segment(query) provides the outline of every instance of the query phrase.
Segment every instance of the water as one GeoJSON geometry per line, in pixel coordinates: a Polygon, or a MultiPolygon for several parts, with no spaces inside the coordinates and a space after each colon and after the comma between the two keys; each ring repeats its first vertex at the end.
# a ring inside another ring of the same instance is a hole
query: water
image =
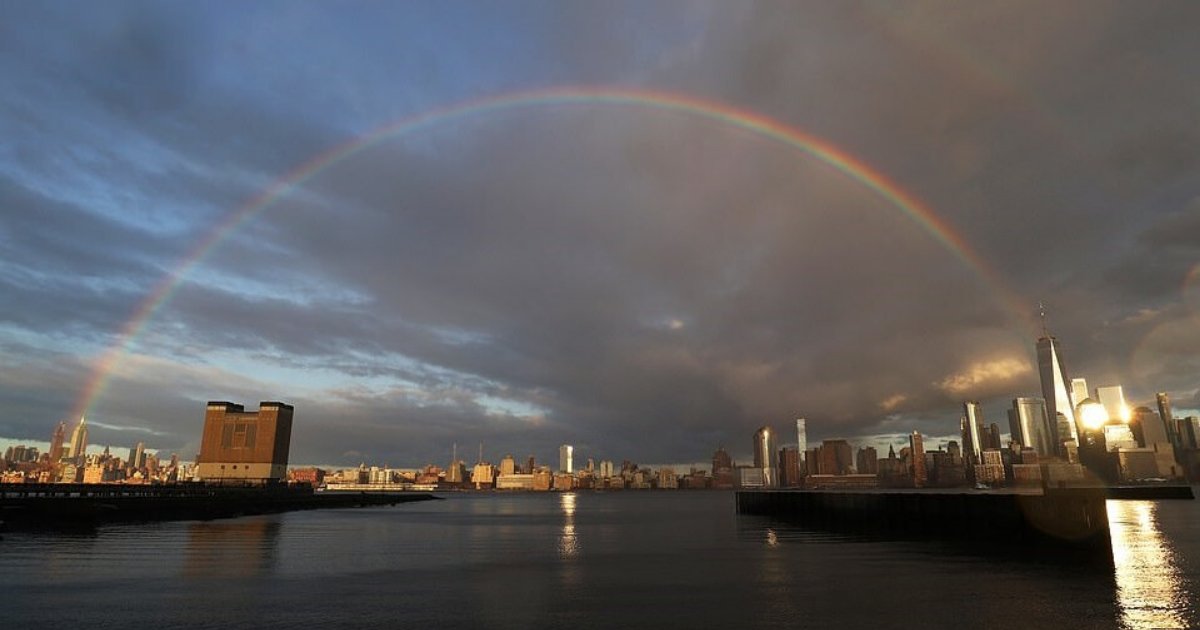
{"type": "Polygon", "coordinates": [[[1039,562],[1015,552],[972,554],[934,542],[861,540],[806,530],[764,518],[735,515],[732,494],[716,492],[626,492],[562,494],[454,495],[447,500],[378,508],[303,512],[228,520],[110,526],[86,535],[7,533],[0,542],[0,616],[9,628],[38,623],[38,627],[317,627],[550,628],[695,627],[777,628],[912,627],[1200,627],[1200,502],[1110,502],[1116,569],[1039,562]]]}

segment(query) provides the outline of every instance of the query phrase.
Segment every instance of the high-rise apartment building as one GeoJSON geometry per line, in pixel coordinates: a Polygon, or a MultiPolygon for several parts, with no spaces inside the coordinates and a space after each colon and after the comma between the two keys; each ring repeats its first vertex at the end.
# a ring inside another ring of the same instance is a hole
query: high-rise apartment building
{"type": "Polygon", "coordinates": [[[806,468],[806,463],[804,460],[808,449],[807,444],[806,419],[800,418],[796,420],[797,436],[797,450],[801,458],[801,472],[804,473],[806,468]]]}
{"type": "Polygon", "coordinates": [[[262,401],[258,412],[246,412],[242,405],[221,401],[214,401],[207,404],[200,452],[197,463],[197,474],[203,480],[224,479],[281,480],[286,476],[294,411],[293,406],[280,402],[262,401]]]}
{"type": "Polygon", "coordinates": [[[573,446],[564,444],[559,447],[559,473],[573,474],[573,446]]]}
{"type": "Polygon", "coordinates": [[[1047,334],[1038,340],[1037,347],[1040,379],[1048,417],[1054,432],[1055,448],[1060,454],[1064,452],[1063,443],[1069,441],[1078,442],[1078,432],[1072,400],[1067,388],[1068,379],[1066,370],[1060,355],[1056,338],[1047,334]]]}

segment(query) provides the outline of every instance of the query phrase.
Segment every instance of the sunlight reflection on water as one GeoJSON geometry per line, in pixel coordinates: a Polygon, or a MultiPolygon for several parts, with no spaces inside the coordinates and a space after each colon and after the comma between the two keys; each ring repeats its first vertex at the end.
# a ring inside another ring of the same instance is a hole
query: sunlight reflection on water
{"type": "Polygon", "coordinates": [[[559,538],[558,548],[560,557],[565,559],[575,556],[579,553],[578,541],[575,529],[576,495],[570,492],[561,495],[559,499],[560,508],[564,517],[564,521],[559,538]]]}
{"type": "Polygon", "coordinates": [[[1158,505],[1151,501],[1120,501],[1108,500],[1107,507],[1112,543],[1118,604],[1121,610],[1123,624],[1130,628],[1187,628],[1189,623],[1184,614],[1188,607],[1187,597],[1181,585],[1182,576],[1172,548],[1164,539],[1157,518],[1158,505]]]}

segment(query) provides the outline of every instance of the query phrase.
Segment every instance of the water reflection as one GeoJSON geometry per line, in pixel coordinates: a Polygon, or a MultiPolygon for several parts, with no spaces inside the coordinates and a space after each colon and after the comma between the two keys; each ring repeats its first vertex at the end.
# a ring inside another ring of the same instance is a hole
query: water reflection
{"type": "Polygon", "coordinates": [[[559,503],[564,519],[558,543],[558,550],[561,558],[568,559],[575,557],[579,551],[578,541],[575,529],[576,495],[573,491],[560,495],[559,503]]]}
{"type": "Polygon", "coordinates": [[[1150,501],[1120,501],[1108,500],[1107,507],[1112,542],[1118,600],[1124,625],[1131,628],[1187,628],[1190,621],[1185,615],[1189,605],[1182,583],[1183,577],[1172,546],[1165,541],[1159,524],[1157,503],[1150,501]]]}
{"type": "Polygon", "coordinates": [[[194,578],[234,576],[243,577],[267,575],[274,570],[280,526],[278,518],[262,518],[213,521],[198,521],[188,526],[184,563],[184,575],[194,578]]]}

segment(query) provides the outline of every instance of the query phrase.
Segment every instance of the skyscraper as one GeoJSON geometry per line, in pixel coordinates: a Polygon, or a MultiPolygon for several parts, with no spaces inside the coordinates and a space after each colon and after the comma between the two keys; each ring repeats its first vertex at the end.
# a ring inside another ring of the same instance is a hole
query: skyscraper
{"type": "Polygon", "coordinates": [[[72,434],[70,448],[70,456],[77,465],[83,465],[86,454],[86,449],[88,441],[88,429],[85,421],[85,417],[81,416],[80,422],[74,430],[72,434]]]}
{"type": "Polygon", "coordinates": [[[559,472],[569,474],[573,474],[573,446],[565,444],[560,446],[559,453],[559,472]]]}
{"type": "Polygon", "coordinates": [[[58,464],[62,457],[66,431],[66,427],[65,422],[60,422],[53,433],[49,451],[49,460],[52,465],[58,464]]]}
{"type": "Polygon", "coordinates": [[[1097,400],[1105,409],[1111,419],[1125,422],[1129,422],[1131,418],[1131,410],[1127,405],[1125,399],[1122,386],[1118,385],[1099,387],[1096,390],[1096,396],[1097,400]]]}
{"type": "Polygon", "coordinates": [[[1056,339],[1048,334],[1038,339],[1037,345],[1040,379],[1048,417],[1054,432],[1055,449],[1063,453],[1062,444],[1070,439],[1078,444],[1078,431],[1072,401],[1067,389],[1068,378],[1066,370],[1059,353],[1056,339]]]}
{"type": "Polygon", "coordinates": [[[778,483],[776,468],[773,464],[775,453],[775,441],[773,431],[768,426],[762,426],[755,432],[753,443],[754,468],[762,470],[763,487],[776,487],[778,483]]]}
{"type": "Polygon", "coordinates": [[[797,435],[797,450],[801,458],[801,472],[803,473],[806,466],[804,460],[807,450],[806,419],[802,418],[796,419],[797,435]]]}
{"type": "Polygon", "coordinates": [[[1171,444],[1178,444],[1178,439],[1176,432],[1176,425],[1173,418],[1171,405],[1169,395],[1165,392],[1160,392],[1156,394],[1156,400],[1159,413],[1166,426],[1169,440],[1171,444]]]}
{"type": "Polygon", "coordinates": [[[923,445],[923,438],[919,432],[913,431],[910,435],[910,444],[911,462],[910,473],[912,477],[914,487],[920,488],[925,486],[928,480],[925,458],[925,451],[923,445]]]}
{"type": "Polygon", "coordinates": [[[1056,450],[1044,400],[1040,398],[1028,397],[1019,397],[1012,400],[1012,407],[1009,411],[1010,429],[1012,439],[1024,447],[1033,449],[1041,456],[1050,456],[1055,454],[1056,450]]]}
{"type": "Polygon", "coordinates": [[[986,447],[985,442],[985,430],[982,409],[980,403],[976,401],[967,401],[963,403],[964,414],[960,420],[964,454],[968,468],[982,462],[982,452],[986,447]]]}
{"type": "Polygon", "coordinates": [[[1089,392],[1086,379],[1084,378],[1071,378],[1071,384],[1072,404],[1075,408],[1086,399],[1089,397],[1089,392]]]}

